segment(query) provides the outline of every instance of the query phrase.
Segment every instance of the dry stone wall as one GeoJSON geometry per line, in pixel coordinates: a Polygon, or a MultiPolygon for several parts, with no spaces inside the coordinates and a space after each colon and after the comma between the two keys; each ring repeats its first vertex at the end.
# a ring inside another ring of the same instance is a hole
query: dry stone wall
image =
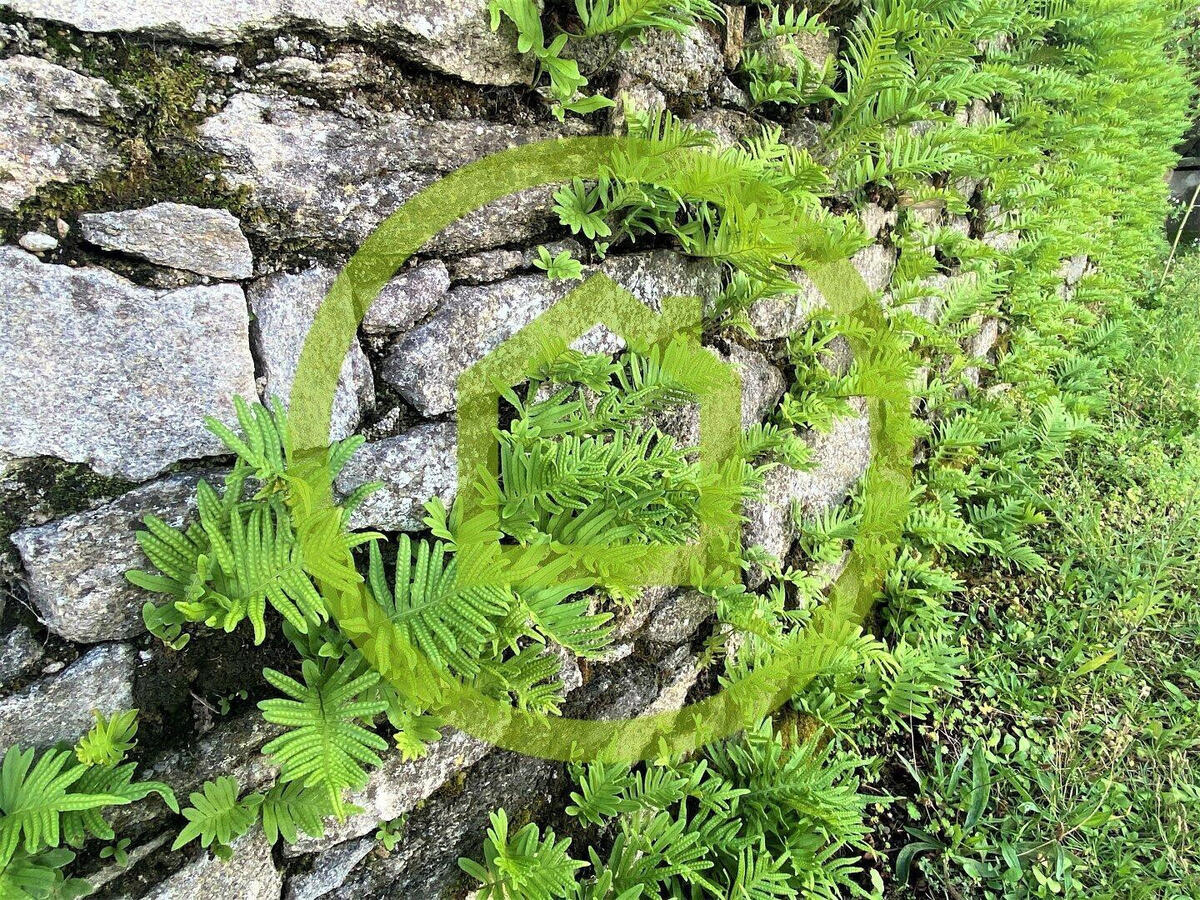
{"type": "MultiPolygon", "coordinates": [[[[251,708],[266,693],[259,670],[289,665],[290,650],[275,638],[255,649],[241,636],[198,635],[183,652],[169,651],[145,634],[139,608],[147,598],[121,575],[142,562],[132,532],[146,511],[177,524],[191,513],[195,481],[229,463],[202,419],[232,420],[232,396],[287,396],[313,313],[341,265],[375,226],[413,194],[457,167],[496,151],[556,135],[606,133],[623,120],[619,109],[558,124],[527,86],[533,72],[507,28],[491,32],[484,0],[250,0],[0,0],[0,396],[0,537],[5,545],[0,600],[0,749],[16,741],[40,746],[80,736],[93,708],[141,707],[142,770],[185,793],[217,774],[235,774],[245,790],[270,785],[276,774],[258,748],[275,733],[251,708]]],[[[355,526],[419,531],[423,501],[455,495],[453,383],[458,373],[552,304],[568,289],[532,269],[535,244],[577,249],[551,212],[550,190],[535,189],[498,201],[443,232],[383,291],[345,362],[333,411],[335,437],[361,430],[370,440],[337,485],[345,493],[362,480],[381,479],[385,488],[358,511],[355,526]]],[[[488,809],[531,809],[563,796],[563,768],[491,749],[468,735],[450,733],[420,762],[388,761],[354,800],[364,812],[281,853],[252,833],[231,865],[192,848],[167,851],[176,822],[156,798],[117,812],[118,831],[132,839],[129,869],[85,862],[103,897],[441,898],[454,883],[458,855],[475,851],[488,809]],[[406,838],[389,854],[370,837],[378,822],[408,816],[406,838]]],[[[621,49],[583,47],[607,63],[594,84],[669,108],[732,143],[761,124],[730,75],[742,41],[735,6],[726,31],[708,25],[621,49]]],[[[622,620],[617,651],[574,683],[568,713],[613,716],[682,703],[696,675],[692,641],[712,612],[707,599],[691,592],[649,591],[622,620]]],[[[746,538],[785,558],[794,539],[793,505],[813,514],[843,501],[868,466],[869,436],[861,406],[826,433],[808,435],[817,466],[809,472],[773,471],[765,498],[747,509],[746,538]]],[[[814,287],[798,273],[796,294],[752,309],[761,342],[713,341],[744,372],[743,424],[762,421],[787,385],[780,342],[821,304],[814,287]]],[[[652,307],[668,294],[714,294],[718,271],[666,249],[637,249],[596,265],[652,307]]],[[[861,214],[876,243],[853,260],[872,289],[886,293],[897,256],[889,241],[896,211],[871,204],[861,214]]],[[[821,124],[799,119],[781,123],[789,140],[819,149],[821,124]]],[[[970,352],[985,358],[999,336],[994,321],[978,332],[970,352]]],[[[944,223],[984,234],[992,224],[982,215],[944,223]]],[[[600,334],[591,348],[614,350],[613,336],[600,334]]],[[[1017,239],[995,222],[995,245],[1017,239]]]]}

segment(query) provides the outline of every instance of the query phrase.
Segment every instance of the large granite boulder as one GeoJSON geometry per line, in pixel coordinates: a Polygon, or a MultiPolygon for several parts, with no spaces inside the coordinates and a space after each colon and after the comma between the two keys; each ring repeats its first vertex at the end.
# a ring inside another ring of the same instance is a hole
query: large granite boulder
{"type": "MultiPolygon", "coordinates": [[[[404,114],[378,114],[370,124],[326,110],[310,108],[292,99],[245,93],[235,95],[221,112],[202,123],[198,131],[203,146],[225,158],[223,177],[230,188],[247,190],[250,202],[261,206],[266,214],[257,226],[290,240],[325,240],[357,246],[375,227],[411,197],[449,171],[495,152],[553,136],[550,130],[460,118],[422,122],[404,114]]],[[[535,188],[504,198],[459,221],[432,242],[433,248],[455,253],[531,239],[551,222],[551,191],[535,188]]]]}
{"type": "Polygon", "coordinates": [[[228,44],[268,33],[289,30],[315,31],[330,37],[365,36],[393,46],[416,62],[481,85],[505,85],[529,81],[533,70],[531,58],[517,53],[515,32],[506,26],[497,33],[491,31],[487,0],[465,0],[451,3],[444,0],[204,0],[196,3],[125,0],[10,0],[5,4],[21,14],[65,23],[88,32],[133,33],[212,44],[228,44]]]}

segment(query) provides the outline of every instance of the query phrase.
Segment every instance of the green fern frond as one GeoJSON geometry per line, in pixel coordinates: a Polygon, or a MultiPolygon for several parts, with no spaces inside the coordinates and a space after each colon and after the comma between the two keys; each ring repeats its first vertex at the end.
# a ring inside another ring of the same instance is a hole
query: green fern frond
{"type": "Polygon", "coordinates": [[[98,710],[91,710],[96,721],[92,728],[80,739],[75,748],[76,755],[80,762],[89,766],[96,765],[110,767],[117,765],[135,744],[134,738],[136,734],[138,709],[114,712],[111,720],[98,710]]]}
{"type": "Polygon", "coordinates": [[[344,791],[361,789],[367,782],[365,766],[378,767],[382,762],[378,754],[387,749],[388,743],[368,728],[376,717],[388,707],[385,701],[361,699],[362,694],[379,682],[379,673],[371,671],[356,676],[356,666],[331,661],[322,666],[311,660],[304,660],[302,667],[303,684],[275,670],[264,669],[264,678],[290,699],[262,700],[258,705],[266,721],[286,726],[288,731],[266,744],[262,750],[280,765],[280,783],[298,782],[308,789],[318,789],[323,792],[332,811],[340,820],[345,818],[347,809],[343,796],[344,791]]]}
{"type": "Polygon", "coordinates": [[[318,839],[324,835],[324,818],[332,812],[327,796],[321,791],[308,789],[297,780],[288,783],[276,785],[264,795],[261,805],[262,824],[267,840],[273,844],[281,837],[288,844],[296,843],[299,832],[318,839]]]}
{"type": "Polygon", "coordinates": [[[587,864],[570,858],[567,852],[570,839],[557,840],[553,831],[548,830],[543,838],[537,825],[527,824],[510,837],[508,819],[503,809],[490,814],[491,825],[484,843],[482,864],[468,858],[460,858],[459,865],[467,874],[480,881],[479,896],[482,900],[559,900],[570,896],[575,884],[575,873],[587,864]]]}
{"type": "Polygon", "coordinates": [[[198,838],[203,848],[212,848],[214,854],[224,859],[231,858],[230,844],[246,832],[256,823],[262,795],[252,793],[239,800],[239,784],[235,778],[223,776],[203,784],[200,791],[189,794],[191,806],[183,809],[182,814],[188,821],[172,845],[172,850],[176,850],[198,838]]]}
{"type": "Polygon", "coordinates": [[[115,793],[87,793],[72,791],[73,786],[90,770],[82,765],[67,765],[74,755],[68,751],[48,750],[35,760],[35,751],[11,747],[6,751],[0,771],[0,871],[13,860],[19,845],[31,856],[45,849],[58,847],[62,838],[61,818],[65,814],[130,803],[128,796],[115,793]]]}
{"type": "Polygon", "coordinates": [[[583,36],[588,37],[611,34],[623,39],[650,29],[657,29],[681,33],[699,21],[721,22],[723,18],[720,7],[709,0],[576,0],[575,9],[584,27],[583,36]]]}

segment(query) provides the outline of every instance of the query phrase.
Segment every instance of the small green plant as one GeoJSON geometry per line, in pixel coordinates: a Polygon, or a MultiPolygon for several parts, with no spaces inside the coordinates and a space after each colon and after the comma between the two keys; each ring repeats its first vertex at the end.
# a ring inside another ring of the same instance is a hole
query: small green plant
{"type": "Polygon", "coordinates": [[[801,45],[824,44],[831,30],[806,10],[794,7],[784,10],[772,5],[759,15],[759,34],[746,42],[740,69],[747,75],[750,97],[756,105],[771,103],[805,106],[827,100],[837,100],[841,96],[831,89],[836,69],[834,53],[827,53],[820,63],[813,63],[801,45]]]}
{"type": "MultiPolygon", "coordinates": [[[[158,781],[133,782],[136,764],[122,762],[136,729],[136,711],[114,713],[110,719],[96,712],[97,723],[72,750],[51,748],[37,755],[33,749],[8,748],[0,765],[0,896],[21,900],[54,896],[75,897],[91,891],[87,881],[67,877],[64,871],[76,857],[67,847],[80,849],[89,837],[112,842],[117,837],[103,815],[105,809],[138,801],[156,792],[173,811],[179,810],[172,790],[158,781]]],[[[119,863],[129,842],[124,840],[109,848],[119,863]]]]}
{"type": "Polygon", "coordinates": [[[380,822],[375,834],[375,838],[387,853],[394,852],[404,836],[408,818],[402,817],[394,820],[380,822]]]}
{"type": "Polygon", "coordinates": [[[129,862],[128,850],[131,843],[130,839],[123,838],[112,844],[109,844],[101,848],[99,855],[100,859],[111,859],[118,865],[125,868],[129,862]]]}
{"type": "Polygon", "coordinates": [[[791,744],[764,722],[739,739],[711,747],[701,759],[652,765],[635,774],[620,766],[592,765],[573,769],[580,786],[566,811],[584,826],[612,828],[615,837],[606,855],[591,847],[586,862],[569,856],[570,842],[529,823],[510,836],[505,811],[493,813],[481,863],[462,859],[459,865],[480,883],[483,896],[501,898],[589,898],[654,896],[731,897],[837,897],[840,890],[853,890],[856,867],[837,856],[844,847],[862,847],[866,829],[862,820],[866,799],[848,773],[858,764],[852,755],[813,740],[791,744]]]}
{"type": "Polygon", "coordinates": [[[362,788],[367,778],[364,765],[377,766],[382,762],[377,753],[387,749],[387,742],[368,729],[374,718],[385,711],[387,704],[383,699],[367,699],[362,696],[379,682],[379,673],[370,671],[355,676],[355,666],[331,660],[321,665],[311,659],[305,659],[302,666],[303,684],[273,669],[263,670],[268,682],[288,698],[262,701],[259,706],[266,721],[286,726],[288,731],[264,746],[263,751],[279,763],[281,784],[294,782],[323,792],[330,808],[340,819],[347,813],[342,798],[344,790],[362,788]]]}
{"type": "Polygon", "coordinates": [[[181,814],[189,821],[171,846],[174,851],[198,838],[203,848],[211,848],[214,855],[227,860],[232,858],[231,844],[257,822],[262,796],[254,794],[239,799],[239,785],[235,778],[224,776],[203,784],[200,791],[189,794],[190,806],[183,809],[181,814]]]}
{"type": "Polygon", "coordinates": [[[570,250],[565,250],[553,256],[544,245],[538,247],[538,259],[534,260],[534,266],[546,272],[547,278],[552,281],[561,280],[577,280],[582,279],[582,264],[572,256],[570,250]]]}
{"type": "Polygon", "coordinates": [[[96,765],[110,767],[117,765],[135,744],[134,738],[136,734],[138,709],[121,711],[109,718],[97,710],[91,711],[97,723],[83,736],[76,748],[76,755],[80,762],[87,766],[96,765]]]}

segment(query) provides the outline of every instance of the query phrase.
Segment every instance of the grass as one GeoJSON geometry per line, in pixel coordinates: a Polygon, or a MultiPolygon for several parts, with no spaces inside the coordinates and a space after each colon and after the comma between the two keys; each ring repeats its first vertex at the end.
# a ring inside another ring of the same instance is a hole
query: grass
{"type": "Polygon", "coordinates": [[[896,886],[894,896],[1017,898],[1068,897],[1182,900],[1200,892],[1200,635],[1200,360],[1194,348],[1200,347],[1200,254],[1183,257],[1166,285],[1147,297],[1114,355],[1115,367],[1101,426],[1069,455],[1038,473],[1045,522],[1033,542],[1051,566],[1041,574],[1012,576],[1001,570],[975,572],[951,609],[951,641],[966,651],[960,703],[942,703],[917,742],[893,754],[911,778],[904,837],[894,836],[891,851],[912,859],[910,887],[896,886]],[[983,810],[971,817],[971,802],[982,797],[983,810]]]}

